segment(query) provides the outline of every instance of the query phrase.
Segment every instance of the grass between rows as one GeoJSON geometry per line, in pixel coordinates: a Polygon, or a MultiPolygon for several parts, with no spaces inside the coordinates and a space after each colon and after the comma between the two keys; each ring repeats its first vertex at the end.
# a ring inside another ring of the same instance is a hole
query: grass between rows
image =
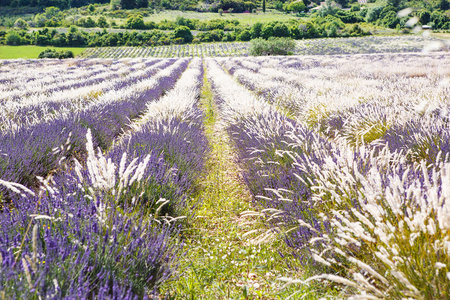
{"type": "Polygon", "coordinates": [[[73,52],[75,56],[76,56],[83,52],[87,48],[65,47],[61,47],[39,46],[28,45],[26,46],[0,46],[0,59],[20,59],[18,58],[27,59],[37,59],[40,53],[46,49],[54,49],[58,51],[65,51],[69,50],[73,52]]]}
{"type": "MultiPolygon", "coordinates": [[[[284,282],[276,279],[281,276],[301,276],[302,271],[295,272],[287,266],[287,260],[280,255],[291,256],[290,251],[280,238],[259,245],[252,243],[250,231],[255,231],[256,236],[267,230],[261,218],[256,216],[242,217],[241,212],[252,210],[251,195],[240,177],[240,170],[235,163],[233,151],[227,135],[218,122],[218,113],[210,86],[205,76],[201,97],[201,104],[205,112],[205,132],[210,143],[211,151],[206,164],[206,172],[199,182],[200,187],[197,195],[192,199],[193,203],[201,201],[195,217],[184,234],[186,255],[180,263],[180,276],[175,280],[166,284],[163,288],[164,293],[174,299],[285,299],[292,295],[301,295],[305,299],[315,299],[314,288],[294,286],[282,289],[284,282]]],[[[296,264],[290,259],[291,266],[296,264]]]]}

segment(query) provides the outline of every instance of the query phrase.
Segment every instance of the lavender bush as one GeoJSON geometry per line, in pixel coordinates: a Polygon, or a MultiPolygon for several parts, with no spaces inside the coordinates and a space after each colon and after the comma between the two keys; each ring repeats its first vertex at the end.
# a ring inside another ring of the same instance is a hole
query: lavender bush
{"type": "Polygon", "coordinates": [[[171,67],[162,71],[149,80],[140,81],[131,87],[126,88],[122,98],[119,91],[114,91],[115,98],[106,95],[102,98],[91,104],[75,115],[64,114],[60,117],[48,122],[40,123],[14,131],[2,132],[1,137],[0,151],[3,155],[0,159],[0,177],[5,180],[19,183],[28,186],[36,185],[35,176],[45,176],[52,170],[56,169],[61,159],[68,156],[79,156],[82,151],[82,141],[88,127],[92,130],[96,143],[104,149],[108,148],[112,142],[121,132],[130,119],[138,117],[144,110],[147,102],[153,101],[162,95],[165,90],[173,87],[179,75],[187,66],[188,60],[180,60],[171,67]],[[64,144],[63,151],[57,149],[64,144]]]}
{"type": "MultiPolygon", "coordinates": [[[[104,182],[99,176],[93,177],[91,171],[109,169],[103,158],[95,155],[91,137],[88,133],[89,171],[84,171],[78,164],[76,174],[87,174],[80,177],[70,175],[58,176],[50,183],[43,182],[45,187],[36,195],[31,192],[13,203],[13,210],[5,209],[0,216],[2,235],[0,239],[1,267],[2,271],[0,278],[2,288],[0,292],[10,299],[28,299],[48,297],[58,298],[93,297],[100,299],[126,299],[145,298],[156,291],[159,284],[171,275],[179,247],[172,240],[174,225],[159,225],[154,219],[142,214],[132,213],[132,206],[116,206],[114,194],[99,188],[99,183],[104,182]],[[30,224],[33,228],[30,233],[30,224]]],[[[137,175],[139,170],[130,169],[129,164],[127,170],[136,172],[127,175],[137,175]]],[[[3,185],[12,188],[10,183],[2,181],[3,185]]]]}
{"type": "MultiPolygon", "coordinates": [[[[243,132],[243,147],[259,165],[242,163],[245,167],[254,170],[282,166],[279,159],[267,160],[267,149],[274,148],[274,152],[288,159],[285,168],[295,176],[290,188],[285,191],[284,181],[270,183],[264,178],[255,178],[252,185],[271,188],[275,195],[271,196],[260,192],[258,197],[265,206],[270,208],[277,225],[286,232],[286,241],[302,261],[315,260],[316,275],[306,280],[283,279],[290,283],[308,284],[312,280],[329,281],[345,286],[342,293],[343,297],[355,299],[443,299],[448,297],[450,282],[448,267],[447,191],[448,155],[447,135],[448,127],[448,55],[436,53],[420,60],[416,56],[388,55],[352,57],[351,66],[347,57],[290,59],[219,60],[238,81],[261,96],[260,100],[295,120],[296,124],[285,130],[280,130],[278,139],[272,139],[272,130],[258,131],[258,127],[272,128],[283,123],[264,115],[262,122],[250,115],[236,115],[240,121],[232,124],[236,138],[243,132]],[[371,66],[361,69],[354,59],[371,66]],[[255,140],[265,141],[249,151],[255,140]],[[389,59],[391,68],[387,70],[383,65],[389,59]],[[301,126],[313,131],[307,136],[301,126]],[[300,187],[306,188],[308,193],[298,192],[300,187]],[[252,124],[250,129],[237,123],[252,124]],[[300,195],[305,195],[302,201],[298,201],[300,195]],[[260,134],[249,134],[256,131],[260,134]]],[[[254,110],[261,114],[270,108],[253,105],[254,110]]]]}
{"type": "Polygon", "coordinates": [[[172,89],[158,101],[150,104],[140,119],[134,123],[127,135],[121,137],[105,155],[97,145],[89,129],[86,137],[86,161],[70,161],[51,177],[40,179],[41,189],[35,193],[22,185],[1,180],[1,184],[17,195],[12,202],[0,215],[2,234],[0,238],[1,296],[14,299],[68,298],[123,299],[147,299],[150,295],[158,296],[158,286],[172,276],[179,258],[182,245],[177,241],[180,213],[192,213],[184,208],[184,199],[192,190],[203,167],[203,159],[208,148],[201,126],[202,115],[197,106],[202,74],[202,63],[195,60],[172,89]],[[156,105],[160,111],[155,114],[156,105]]]}

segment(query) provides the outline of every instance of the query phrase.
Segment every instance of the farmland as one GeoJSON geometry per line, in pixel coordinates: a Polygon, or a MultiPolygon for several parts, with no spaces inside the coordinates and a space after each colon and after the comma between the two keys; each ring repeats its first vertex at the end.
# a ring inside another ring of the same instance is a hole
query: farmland
{"type": "MultiPolygon", "coordinates": [[[[376,36],[353,38],[319,39],[309,39],[296,41],[297,46],[293,53],[297,55],[319,55],[384,53],[389,52],[395,53],[406,52],[420,52],[433,43],[442,51],[448,51],[450,47],[449,41],[442,39],[418,35],[413,35],[409,36],[376,36]]],[[[105,58],[150,57],[170,58],[183,57],[214,57],[245,56],[249,55],[250,42],[232,42],[230,43],[208,43],[185,45],[176,45],[141,48],[137,47],[108,47],[88,48],[79,55],[85,58],[105,58]]]]}
{"type": "Polygon", "coordinates": [[[39,54],[43,51],[47,49],[56,49],[60,51],[72,51],[76,55],[81,53],[86,49],[82,48],[73,48],[75,47],[65,48],[44,47],[36,46],[2,46],[0,49],[0,59],[18,59],[16,58],[31,59],[38,58],[39,54]]]}
{"type": "MultiPolygon", "coordinates": [[[[247,299],[347,297],[399,299],[406,298],[446,299],[450,293],[450,126],[450,56],[448,52],[387,54],[381,43],[369,54],[357,54],[366,45],[333,40],[334,46],[322,47],[324,54],[349,46],[348,54],[274,57],[216,57],[221,44],[210,44],[209,54],[195,55],[202,51],[193,44],[151,53],[155,48],[109,48],[83,53],[87,58],[60,60],[4,60],[0,62],[0,203],[0,298],[10,299],[70,298],[123,299],[168,296],[178,299],[194,298],[247,299]]],[[[403,41],[396,52],[415,51],[403,41]]]]}

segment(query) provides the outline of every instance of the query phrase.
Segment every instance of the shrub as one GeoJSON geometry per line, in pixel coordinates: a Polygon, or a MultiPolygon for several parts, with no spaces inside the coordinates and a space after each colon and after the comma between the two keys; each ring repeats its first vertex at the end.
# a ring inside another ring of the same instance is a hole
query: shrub
{"type": "Polygon", "coordinates": [[[144,17],[140,14],[137,14],[128,16],[126,22],[126,28],[133,29],[145,29],[145,24],[143,18],[144,17]]]}
{"type": "Polygon", "coordinates": [[[256,39],[252,39],[250,48],[249,53],[254,56],[267,55],[286,55],[295,49],[295,43],[292,39],[288,38],[283,38],[271,37],[267,40],[260,38],[256,39]]]}
{"type": "Polygon", "coordinates": [[[63,59],[70,58],[74,58],[74,56],[73,52],[69,50],[65,51],[57,51],[54,49],[46,49],[39,54],[38,58],[42,59],[43,58],[56,58],[63,59]]]}
{"type": "Polygon", "coordinates": [[[273,36],[273,24],[269,23],[265,24],[264,24],[261,29],[261,37],[268,39],[268,38],[273,36]]]}
{"type": "Polygon", "coordinates": [[[28,23],[24,20],[20,18],[18,18],[14,23],[14,27],[22,30],[28,29],[28,23]]]}
{"type": "Polygon", "coordinates": [[[304,11],[306,7],[303,1],[294,1],[296,2],[291,2],[291,3],[285,6],[285,10],[292,12],[299,12],[304,11]]]}
{"type": "Polygon", "coordinates": [[[101,16],[98,20],[97,22],[98,26],[102,28],[106,28],[110,26],[109,25],[105,17],[103,16],[101,16]]]}
{"type": "Polygon", "coordinates": [[[7,34],[6,35],[6,44],[9,45],[21,45],[22,43],[22,39],[21,37],[16,31],[12,30],[7,34]]]}
{"type": "Polygon", "coordinates": [[[175,28],[174,34],[175,38],[182,38],[186,44],[192,41],[193,40],[193,36],[190,30],[187,26],[179,26],[175,28]]]}
{"type": "Polygon", "coordinates": [[[245,30],[243,31],[238,35],[237,40],[242,41],[249,41],[251,38],[251,34],[249,30],[245,30]]]}
{"type": "Polygon", "coordinates": [[[273,28],[273,36],[278,37],[289,37],[289,31],[288,27],[284,24],[276,24],[273,28]]]}
{"type": "Polygon", "coordinates": [[[261,37],[261,35],[263,24],[259,22],[257,22],[252,26],[251,31],[250,29],[252,39],[254,39],[260,37],[261,37]]]}

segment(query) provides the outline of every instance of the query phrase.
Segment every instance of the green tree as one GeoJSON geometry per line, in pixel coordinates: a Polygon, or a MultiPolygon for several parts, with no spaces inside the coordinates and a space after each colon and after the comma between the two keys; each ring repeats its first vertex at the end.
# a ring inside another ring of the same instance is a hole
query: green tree
{"type": "Polygon", "coordinates": [[[24,20],[22,18],[18,18],[14,23],[14,27],[19,29],[22,30],[28,29],[28,23],[24,20]]]}
{"type": "Polygon", "coordinates": [[[450,9],[450,2],[447,0],[438,0],[437,4],[437,8],[442,10],[445,11],[450,9]]]}
{"type": "Polygon", "coordinates": [[[260,37],[261,37],[261,33],[263,25],[261,22],[256,22],[252,27],[250,31],[251,35],[251,38],[254,39],[260,37]]]}
{"type": "Polygon", "coordinates": [[[175,38],[182,38],[186,44],[192,41],[193,40],[193,36],[190,30],[187,26],[179,26],[175,28],[174,33],[175,38]]]}
{"type": "Polygon", "coordinates": [[[295,25],[291,25],[289,28],[289,36],[294,39],[300,39],[302,36],[302,34],[300,30],[299,26],[295,25]]]}
{"type": "Polygon", "coordinates": [[[86,20],[84,26],[88,28],[96,27],[97,24],[96,23],[89,15],[86,20]]]}
{"type": "Polygon", "coordinates": [[[381,21],[382,24],[387,27],[391,28],[395,28],[398,23],[399,23],[399,20],[396,13],[392,11],[389,11],[384,17],[381,21]]]}
{"type": "Polygon", "coordinates": [[[250,31],[246,29],[247,30],[243,30],[237,37],[237,40],[240,41],[247,41],[251,40],[251,35],[250,31]]]}
{"type": "Polygon", "coordinates": [[[88,9],[91,13],[95,12],[95,6],[92,4],[91,3],[88,7],[88,9]]]}
{"type": "Polygon", "coordinates": [[[431,12],[426,9],[422,9],[418,11],[417,11],[416,15],[420,20],[420,22],[424,25],[428,24],[430,22],[431,12]]]}
{"type": "Polygon", "coordinates": [[[62,13],[60,9],[56,7],[52,6],[48,7],[47,6],[44,10],[44,14],[45,18],[50,19],[54,17],[62,17],[62,13]]]}
{"type": "Polygon", "coordinates": [[[289,37],[289,31],[288,27],[284,24],[277,23],[273,28],[273,36],[278,37],[289,37]]]}
{"type": "Polygon", "coordinates": [[[149,4],[149,0],[136,0],[136,7],[139,8],[148,8],[149,4]]]}
{"type": "Polygon", "coordinates": [[[354,12],[361,11],[360,6],[360,4],[356,3],[355,3],[351,5],[350,11],[354,12]]]}
{"type": "Polygon", "coordinates": [[[262,10],[264,14],[266,11],[266,0],[262,0],[262,10]]]}
{"type": "Polygon", "coordinates": [[[254,10],[255,8],[256,10],[257,5],[250,1],[245,1],[244,4],[244,8],[245,10],[250,12],[254,10]]]}
{"type": "Polygon", "coordinates": [[[430,20],[432,24],[433,28],[435,28],[439,29],[447,27],[445,23],[450,22],[450,18],[445,14],[438,10],[435,11],[433,11],[430,16],[430,20]]]}
{"type": "Polygon", "coordinates": [[[136,1],[134,0],[120,0],[120,5],[122,9],[132,9],[136,7],[136,1]]]}
{"type": "Polygon", "coordinates": [[[61,9],[64,9],[69,7],[69,1],[67,0],[38,0],[37,2],[38,6],[43,7],[57,7],[61,9]]]}
{"type": "Polygon", "coordinates": [[[7,46],[8,45],[21,45],[22,43],[22,39],[21,37],[16,31],[12,30],[8,32],[5,37],[7,46]]]}
{"type": "Polygon", "coordinates": [[[268,39],[268,38],[273,36],[273,24],[271,23],[268,23],[264,24],[261,30],[261,35],[264,39],[268,39]]]}
{"type": "Polygon", "coordinates": [[[106,28],[110,26],[109,25],[106,18],[104,16],[100,16],[98,20],[97,21],[98,26],[102,28],[106,28]]]}
{"type": "Polygon", "coordinates": [[[133,15],[129,15],[126,21],[126,28],[133,29],[145,29],[145,25],[143,17],[141,14],[131,14],[133,15]]]}
{"type": "Polygon", "coordinates": [[[305,10],[306,8],[305,3],[304,5],[303,1],[294,1],[296,2],[292,2],[286,6],[286,10],[292,12],[297,12],[297,13],[305,10]]]}
{"type": "Polygon", "coordinates": [[[366,21],[369,22],[374,22],[379,18],[380,14],[383,9],[383,7],[373,7],[369,9],[366,15],[366,21]]]}
{"type": "Polygon", "coordinates": [[[70,25],[69,32],[70,33],[72,33],[73,34],[78,32],[78,30],[77,26],[73,25],[71,27],[70,25]]]}

